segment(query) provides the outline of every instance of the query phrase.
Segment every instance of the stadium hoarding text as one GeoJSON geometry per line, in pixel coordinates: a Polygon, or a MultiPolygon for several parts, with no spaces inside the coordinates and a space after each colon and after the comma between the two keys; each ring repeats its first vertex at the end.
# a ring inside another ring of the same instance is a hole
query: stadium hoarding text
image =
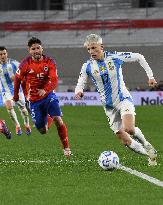
{"type": "Polygon", "coordinates": [[[75,100],[75,94],[72,92],[64,92],[60,93],[57,93],[57,95],[59,99],[59,100],[61,106],[65,105],[78,106],[84,106],[91,105],[89,106],[95,105],[93,106],[98,105],[102,105],[100,99],[99,94],[96,92],[85,92],[83,98],[80,100],[75,100]]]}
{"type": "MultiPolygon", "coordinates": [[[[82,100],[75,100],[74,97],[74,93],[68,92],[64,92],[60,93],[57,93],[60,103],[61,106],[65,105],[76,106],[82,106],[102,105],[100,99],[99,94],[96,92],[85,92],[83,97],[82,100]]],[[[141,106],[149,105],[163,105],[163,91],[142,91],[136,92],[138,91],[132,91],[130,92],[133,98],[134,104],[137,106],[143,105],[141,106]]]]}
{"type": "Polygon", "coordinates": [[[138,92],[134,91],[136,92],[132,91],[134,92],[130,92],[133,98],[135,106],[136,105],[143,105],[141,106],[148,105],[163,105],[163,91],[146,91],[138,92]]]}
{"type": "MultiPolygon", "coordinates": [[[[83,97],[82,100],[75,100],[74,98],[75,94],[72,92],[59,92],[57,93],[56,93],[59,99],[61,107],[62,106],[66,105],[73,106],[95,106],[99,105],[98,106],[102,105],[100,99],[99,94],[96,92],[85,92],[83,97]]],[[[141,106],[150,105],[163,105],[163,91],[138,91],[133,91],[129,92],[131,93],[135,105],[138,106],[143,105],[141,106]]],[[[3,103],[1,93],[0,96],[0,106],[3,106],[3,103]]]]}

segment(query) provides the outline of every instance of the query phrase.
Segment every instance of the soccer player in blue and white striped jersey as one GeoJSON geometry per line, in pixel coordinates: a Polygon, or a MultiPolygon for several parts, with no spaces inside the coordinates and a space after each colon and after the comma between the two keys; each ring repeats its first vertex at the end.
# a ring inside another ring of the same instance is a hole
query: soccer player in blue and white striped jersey
{"type": "MultiPolygon", "coordinates": [[[[19,122],[17,118],[16,112],[14,110],[14,103],[12,99],[13,99],[14,91],[14,77],[17,69],[19,65],[19,62],[10,58],[8,58],[8,53],[6,47],[2,46],[0,46],[0,90],[2,94],[3,101],[5,105],[10,117],[14,123],[16,128],[16,133],[17,135],[21,135],[22,133],[21,127],[19,122]]],[[[19,109],[24,120],[25,130],[27,135],[29,135],[31,133],[31,129],[29,123],[29,119],[28,112],[25,106],[25,101],[24,97],[23,92],[20,92],[20,99],[17,103],[19,109]]]]}
{"type": "Polygon", "coordinates": [[[91,58],[87,62],[83,64],[75,91],[75,98],[80,99],[84,95],[83,91],[88,78],[91,78],[96,87],[96,88],[100,95],[103,106],[111,128],[123,144],[127,146],[136,152],[148,156],[148,163],[151,167],[157,165],[156,159],[157,155],[156,151],[153,147],[145,138],[143,134],[139,128],[135,126],[135,109],[132,97],[126,87],[125,83],[123,79],[122,69],[121,65],[125,62],[138,62],[144,69],[148,77],[148,84],[152,87],[156,85],[156,81],[153,76],[153,73],[151,69],[145,59],[144,56],[138,53],[126,52],[112,52],[104,51],[102,39],[99,35],[93,34],[89,34],[86,38],[84,45],[86,47],[91,58]],[[137,142],[134,138],[138,138],[137,142]]]}

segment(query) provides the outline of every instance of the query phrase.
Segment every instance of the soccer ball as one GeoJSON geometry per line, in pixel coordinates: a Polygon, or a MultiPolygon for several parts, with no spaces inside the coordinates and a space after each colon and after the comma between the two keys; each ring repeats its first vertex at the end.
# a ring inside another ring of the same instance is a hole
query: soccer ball
{"type": "Polygon", "coordinates": [[[113,151],[105,151],[101,153],[98,160],[98,164],[101,165],[99,166],[105,170],[113,171],[114,170],[118,168],[119,164],[119,158],[117,154],[113,151]]]}

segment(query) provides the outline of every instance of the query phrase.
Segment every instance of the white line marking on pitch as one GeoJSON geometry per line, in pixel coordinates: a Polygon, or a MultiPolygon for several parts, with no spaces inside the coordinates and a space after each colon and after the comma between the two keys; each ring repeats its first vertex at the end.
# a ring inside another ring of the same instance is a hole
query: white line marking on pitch
{"type": "Polygon", "coordinates": [[[129,173],[139,177],[148,181],[158,186],[163,187],[163,181],[161,181],[155,178],[150,176],[138,171],[132,169],[124,166],[122,165],[120,165],[119,168],[120,169],[125,171],[129,173]]]}
{"type": "MultiPolygon", "coordinates": [[[[29,163],[27,164],[34,163],[38,164],[47,163],[51,163],[58,164],[63,162],[76,163],[83,163],[86,161],[84,160],[64,160],[60,159],[62,160],[56,160],[58,161],[52,160],[2,160],[1,159],[0,164],[7,163],[5,164],[12,163],[29,163]]],[[[120,164],[119,166],[119,170],[120,169],[129,173],[133,175],[137,176],[150,182],[158,186],[163,187],[163,181],[161,181],[155,178],[145,174],[136,170],[134,170],[128,167],[126,167],[120,164]]],[[[97,160],[87,160],[88,162],[95,161],[97,160]]]]}
{"type": "MultiPolygon", "coordinates": [[[[4,164],[15,163],[28,163],[28,164],[32,163],[30,164],[34,163],[38,164],[45,163],[52,163],[56,164],[64,162],[77,163],[83,163],[86,161],[84,160],[68,160],[70,159],[62,160],[63,159],[59,160],[6,160],[2,159],[1,161],[0,159],[0,164],[4,164]]],[[[96,161],[94,160],[87,160],[87,162],[96,161]]]]}

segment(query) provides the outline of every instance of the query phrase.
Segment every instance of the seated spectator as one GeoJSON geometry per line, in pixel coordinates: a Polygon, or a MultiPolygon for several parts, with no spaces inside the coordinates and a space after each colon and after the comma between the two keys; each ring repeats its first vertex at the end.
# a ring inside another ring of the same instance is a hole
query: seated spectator
{"type": "Polygon", "coordinates": [[[156,87],[157,91],[163,91],[163,80],[161,80],[156,87]]]}
{"type": "Polygon", "coordinates": [[[145,91],[146,89],[140,85],[141,86],[137,86],[135,90],[138,91],[145,91]]]}
{"type": "Polygon", "coordinates": [[[163,91],[163,80],[161,80],[158,84],[158,85],[150,89],[150,91],[163,91]]]}
{"type": "Polygon", "coordinates": [[[74,92],[74,91],[73,87],[68,87],[67,92],[74,92]]]}

